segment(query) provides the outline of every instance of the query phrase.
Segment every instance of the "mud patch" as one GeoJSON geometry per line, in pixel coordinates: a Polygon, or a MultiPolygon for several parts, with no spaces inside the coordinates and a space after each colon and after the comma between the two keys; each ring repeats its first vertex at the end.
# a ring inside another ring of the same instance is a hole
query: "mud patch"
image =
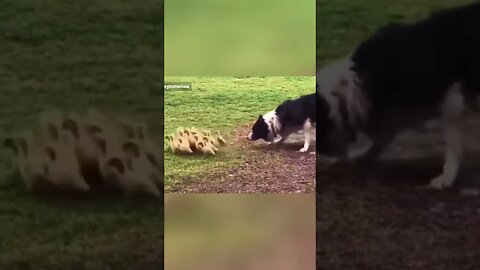
{"type": "Polygon", "coordinates": [[[317,269],[464,269],[480,269],[480,198],[477,193],[480,188],[479,156],[480,128],[468,128],[468,134],[477,136],[476,144],[468,146],[469,153],[465,158],[461,174],[454,187],[443,191],[433,191],[425,188],[431,179],[441,173],[444,146],[441,134],[436,126],[402,135],[377,164],[369,178],[360,180],[345,174],[345,169],[329,170],[319,169],[317,176],[318,185],[317,198],[317,269]]]}

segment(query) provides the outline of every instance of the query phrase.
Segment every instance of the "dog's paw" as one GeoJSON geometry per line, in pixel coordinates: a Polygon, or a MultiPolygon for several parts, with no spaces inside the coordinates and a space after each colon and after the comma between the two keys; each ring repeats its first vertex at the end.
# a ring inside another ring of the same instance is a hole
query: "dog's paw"
{"type": "Polygon", "coordinates": [[[304,147],[300,149],[299,152],[303,153],[308,151],[308,148],[310,147],[304,147]]]}
{"type": "Polygon", "coordinates": [[[284,138],[279,138],[277,139],[276,139],[272,142],[276,144],[279,143],[283,143],[282,139],[284,138]]]}
{"type": "Polygon", "coordinates": [[[441,175],[435,178],[430,181],[429,188],[437,190],[441,190],[443,189],[451,186],[453,182],[451,179],[443,175],[441,175]]]}

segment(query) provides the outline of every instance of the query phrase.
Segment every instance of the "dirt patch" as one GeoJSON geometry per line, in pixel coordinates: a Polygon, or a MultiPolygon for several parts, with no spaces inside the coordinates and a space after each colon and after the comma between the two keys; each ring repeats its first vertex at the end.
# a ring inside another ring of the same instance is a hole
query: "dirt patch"
{"type": "Polygon", "coordinates": [[[480,269],[480,197],[478,193],[480,187],[479,156],[478,151],[480,130],[478,123],[476,128],[467,125],[468,133],[477,138],[477,145],[471,145],[472,139],[468,148],[471,152],[466,156],[462,172],[454,187],[443,191],[433,191],[425,188],[431,179],[440,173],[443,160],[443,144],[441,134],[436,126],[402,135],[377,164],[369,178],[361,180],[343,173],[347,169],[323,170],[319,165],[317,200],[317,269],[480,269]]]}
{"type": "Polygon", "coordinates": [[[197,177],[184,180],[185,185],[175,186],[171,191],[177,193],[302,193],[313,192],[315,189],[315,144],[312,145],[308,153],[301,153],[297,151],[303,146],[303,134],[298,134],[292,135],[282,146],[269,146],[261,142],[247,142],[246,137],[249,131],[249,127],[244,126],[235,133],[234,145],[247,155],[245,162],[239,166],[224,171],[201,175],[197,177]]]}

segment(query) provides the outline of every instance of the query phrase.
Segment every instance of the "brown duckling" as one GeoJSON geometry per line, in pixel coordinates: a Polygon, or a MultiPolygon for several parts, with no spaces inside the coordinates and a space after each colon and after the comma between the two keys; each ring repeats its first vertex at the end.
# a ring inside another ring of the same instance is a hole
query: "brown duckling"
{"type": "Polygon", "coordinates": [[[143,149],[138,141],[132,140],[124,143],[122,148],[127,155],[126,162],[127,160],[127,167],[130,167],[133,171],[145,173],[155,184],[159,190],[163,188],[163,175],[161,171],[161,167],[157,160],[151,157],[146,149],[143,149]]]}
{"type": "Polygon", "coordinates": [[[200,141],[198,141],[196,146],[199,152],[208,155],[214,155],[216,154],[214,150],[211,147],[205,146],[204,142],[200,141]]]}
{"type": "Polygon", "coordinates": [[[39,144],[35,143],[33,140],[33,132],[26,132],[18,136],[7,138],[3,141],[3,146],[11,150],[15,155],[15,159],[20,175],[29,191],[35,191],[49,182],[47,175],[48,169],[45,163],[45,159],[41,156],[39,144]]]}
{"type": "MultiPolygon", "coordinates": [[[[78,118],[72,115],[65,119],[62,124],[62,129],[68,131],[74,138],[75,152],[80,163],[80,168],[82,176],[88,181],[89,185],[97,186],[102,184],[102,177],[99,166],[98,158],[99,154],[99,150],[96,145],[93,136],[96,132],[92,133],[93,130],[91,129],[78,118]]],[[[92,124],[90,128],[95,128],[92,124]]]]}
{"type": "Polygon", "coordinates": [[[194,153],[190,147],[188,140],[188,138],[184,136],[183,136],[181,137],[174,138],[173,142],[175,146],[179,149],[181,153],[188,154],[194,153]]]}
{"type": "Polygon", "coordinates": [[[205,147],[209,147],[210,148],[216,152],[218,151],[218,149],[213,143],[209,137],[205,136],[204,136],[202,140],[204,143],[205,147]]]}
{"type": "Polygon", "coordinates": [[[160,197],[161,193],[155,184],[144,172],[140,171],[135,171],[132,167],[128,167],[123,159],[119,158],[112,157],[106,161],[106,171],[113,176],[112,178],[116,179],[119,190],[120,189],[125,193],[129,195],[143,194],[147,194],[156,197],[160,197]]]}
{"type": "Polygon", "coordinates": [[[216,140],[218,141],[220,145],[224,145],[226,144],[226,140],[220,135],[220,131],[218,130],[216,130],[215,133],[216,140]]]}
{"type": "Polygon", "coordinates": [[[44,153],[47,159],[47,178],[57,186],[61,188],[69,189],[69,190],[85,192],[90,190],[90,186],[86,182],[81,174],[79,161],[75,153],[75,140],[70,132],[60,132],[60,137],[58,141],[54,141],[51,145],[46,145],[44,148],[44,153]]]}
{"type": "Polygon", "coordinates": [[[168,135],[164,138],[166,138],[172,152],[172,153],[176,153],[180,152],[179,145],[174,144],[173,139],[173,135],[168,135]]]}

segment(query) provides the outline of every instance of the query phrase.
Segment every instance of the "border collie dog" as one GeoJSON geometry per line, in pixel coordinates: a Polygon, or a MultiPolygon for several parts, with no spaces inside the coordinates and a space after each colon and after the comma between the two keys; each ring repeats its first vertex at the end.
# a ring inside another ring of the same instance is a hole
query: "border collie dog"
{"type": "Polygon", "coordinates": [[[289,135],[302,129],[305,137],[304,146],[298,151],[303,152],[307,152],[310,147],[311,139],[311,132],[313,128],[315,128],[316,119],[315,100],[315,92],[314,94],[306,95],[294,100],[286,100],[274,110],[269,112],[264,115],[260,115],[254,124],[251,131],[247,137],[248,141],[255,141],[259,139],[262,139],[270,143],[276,143],[281,144],[287,139],[289,135]],[[278,136],[282,137],[277,139],[278,136]]]}
{"type": "Polygon", "coordinates": [[[372,163],[391,142],[399,132],[431,119],[441,119],[446,147],[442,174],[430,181],[430,187],[440,189],[451,186],[457,177],[462,157],[462,144],[461,121],[466,112],[478,110],[476,99],[480,92],[480,1],[466,6],[441,10],[420,21],[410,24],[392,23],[380,29],[357,47],[354,52],[317,72],[317,118],[319,123],[317,127],[317,153],[322,154],[333,155],[345,161],[352,160],[358,165],[365,166],[372,163]],[[348,155],[348,144],[355,142],[359,133],[367,135],[373,144],[361,156],[353,158],[348,155]]]}

